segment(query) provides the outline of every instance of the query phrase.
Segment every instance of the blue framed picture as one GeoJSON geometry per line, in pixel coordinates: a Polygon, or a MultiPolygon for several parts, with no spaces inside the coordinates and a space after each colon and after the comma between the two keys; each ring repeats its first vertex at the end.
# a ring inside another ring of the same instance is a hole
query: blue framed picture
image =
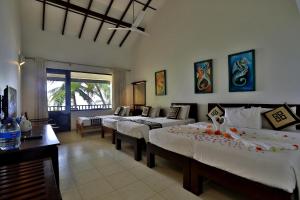
{"type": "Polygon", "coordinates": [[[213,63],[212,59],[208,60],[207,60],[194,63],[194,81],[195,93],[200,94],[208,93],[212,93],[213,91],[213,63]]]}
{"type": "Polygon", "coordinates": [[[255,91],[255,50],[248,50],[250,51],[239,52],[241,53],[232,54],[228,56],[229,74],[229,92],[240,92],[255,91]]]}

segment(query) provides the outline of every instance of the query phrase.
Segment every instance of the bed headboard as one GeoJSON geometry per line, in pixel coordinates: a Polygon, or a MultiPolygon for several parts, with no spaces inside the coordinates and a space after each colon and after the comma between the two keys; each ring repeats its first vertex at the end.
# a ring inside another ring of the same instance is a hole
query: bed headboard
{"type": "Polygon", "coordinates": [[[171,103],[171,106],[180,105],[190,105],[189,119],[190,118],[195,119],[195,122],[198,122],[198,107],[197,103],[171,103]]]}
{"type": "MultiPolygon", "coordinates": [[[[216,106],[217,104],[224,108],[229,107],[243,107],[247,108],[254,107],[271,108],[275,108],[280,106],[283,104],[257,104],[259,103],[250,104],[234,103],[235,104],[227,103],[208,103],[208,112],[216,106]]],[[[300,116],[300,104],[288,104],[289,107],[296,107],[296,112],[297,116],[300,116]]],[[[300,125],[297,125],[297,129],[300,129],[300,125]]]]}

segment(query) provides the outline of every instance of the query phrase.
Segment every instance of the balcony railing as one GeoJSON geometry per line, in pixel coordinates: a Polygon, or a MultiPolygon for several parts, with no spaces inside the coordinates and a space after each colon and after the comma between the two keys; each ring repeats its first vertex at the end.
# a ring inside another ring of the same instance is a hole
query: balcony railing
{"type": "MultiPolygon", "coordinates": [[[[75,105],[77,106],[73,105],[71,107],[71,111],[76,111],[93,110],[104,109],[108,109],[112,108],[112,105],[110,104],[99,104],[97,105],[75,105]]],[[[48,106],[48,111],[64,111],[66,110],[66,106],[48,106]]]]}

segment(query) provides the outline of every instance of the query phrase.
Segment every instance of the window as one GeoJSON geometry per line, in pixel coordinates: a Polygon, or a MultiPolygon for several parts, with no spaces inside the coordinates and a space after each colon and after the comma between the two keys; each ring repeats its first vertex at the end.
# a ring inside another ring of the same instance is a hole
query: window
{"type": "Polygon", "coordinates": [[[112,108],[112,86],[111,82],[112,82],[112,75],[95,74],[76,72],[71,72],[71,110],[80,110],[101,109],[105,109],[112,108]]]}
{"type": "Polygon", "coordinates": [[[65,90],[66,82],[65,75],[63,74],[47,73],[47,89],[48,107],[48,111],[65,111],[66,105],[66,88],[65,90]]]}
{"type": "Polygon", "coordinates": [[[62,111],[66,110],[66,105],[69,105],[71,111],[89,110],[102,109],[112,109],[112,75],[100,74],[77,72],[64,71],[64,74],[47,73],[47,81],[48,103],[48,111],[62,111]]]}

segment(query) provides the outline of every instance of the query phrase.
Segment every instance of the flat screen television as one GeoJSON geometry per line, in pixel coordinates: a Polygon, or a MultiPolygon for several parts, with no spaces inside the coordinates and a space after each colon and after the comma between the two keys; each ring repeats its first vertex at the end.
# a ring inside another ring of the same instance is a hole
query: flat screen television
{"type": "Polygon", "coordinates": [[[2,101],[2,109],[4,113],[4,118],[16,118],[17,116],[17,90],[11,87],[7,86],[5,90],[4,91],[4,95],[2,101]]]}

